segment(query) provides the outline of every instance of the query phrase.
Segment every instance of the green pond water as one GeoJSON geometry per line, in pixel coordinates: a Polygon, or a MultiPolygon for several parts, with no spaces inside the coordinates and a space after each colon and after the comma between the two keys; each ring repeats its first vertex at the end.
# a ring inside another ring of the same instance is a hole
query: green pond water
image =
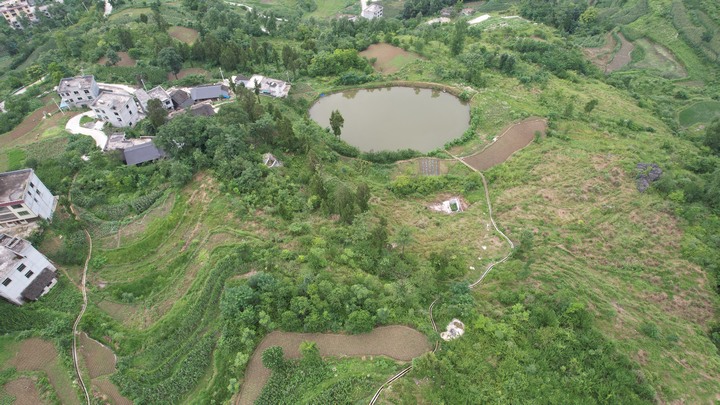
{"type": "Polygon", "coordinates": [[[343,140],[365,152],[408,149],[412,149],[422,152],[428,152],[441,147],[448,142],[461,136],[469,126],[470,108],[453,95],[436,90],[401,87],[388,87],[390,88],[351,90],[322,97],[310,108],[310,117],[323,127],[330,127],[329,120],[332,111],[339,110],[344,119],[344,124],[341,134],[343,140]]]}

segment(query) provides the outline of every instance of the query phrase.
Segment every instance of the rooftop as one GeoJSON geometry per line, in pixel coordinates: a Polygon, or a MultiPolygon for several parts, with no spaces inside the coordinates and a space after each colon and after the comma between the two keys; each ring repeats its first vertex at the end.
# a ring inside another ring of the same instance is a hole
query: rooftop
{"type": "Polygon", "coordinates": [[[140,89],[135,92],[135,95],[140,102],[144,104],[148,102],[151,99],[157,99],[164,100],[170,98],[169,94],[160,86],[158,86],[146,92],[144,89],[140,89]]]}
{"type": "Polygon", "coordinates": [[[60,82],[58,88],[58,92],[65,92],[79,90],[90,89],[95,79],[93,75],[87,75],[83,76],[80,76],[68,78],[63,78],[60,82]]]}
{"type": "Polygon", "coordinates": [[[134,165],[158,159],[166,156],[164,152],[155,146],[154,142],[149,142],[143,144],[137,145],[124,149],[124,154],[127,165],[134,165]]]}
{"type": "Polygon", "coordinates": [[[379,4],[373,3],[366,7],[364,11],[368,11],[372,12],[381,11],[383,8],[383,6],[379,4]]]}
{"type": "Polygon", "coordinates": [[[227,96],[228,88],[223,85],[218,84],[214,85],[199,86],[191,88],[191,96],[194,101],[215,98],[219,98],[227,96]]]}
{"type": "Polygon", "coordinates": [[[0,279],[3,279],[9,276],[16,267],[15,265],[20,257],[23,257],[20,254],[28,242],[22,239],[12,237],[5,234],[0,234],[0,279]]]}
{"type": "Polygon", "coordinates": [[[104,149],[106,151],[119,150],[123,150],[133,146],[151,142],[153,138],[149,137],[132,138],[128,139],[125,137],[125,133],[113,133],[108,137],[108,141],[104,149]]]}
{"type": "Polygon", "coordinates": [[[56,273],[49,268],[44,268],[39,275],[36,276],[29,286],[25,288],[21,294],[26,300],[37,300],[42,294],[46,286],[56,277],[56,273]]]}
{"type": "Polygon", "coordinates": [[[104,92],[93,102],[92,107],[106,107],[115,108],[123,106],[133,101],[132,95],[117,93],[104,92]]]}
{"type": "Polygon", "coordinates": [[[23,199],[28,182],[33,172],[33,169],[22,169],[22,170],[0,173],[0,205],[2,205],[23,199]]]}

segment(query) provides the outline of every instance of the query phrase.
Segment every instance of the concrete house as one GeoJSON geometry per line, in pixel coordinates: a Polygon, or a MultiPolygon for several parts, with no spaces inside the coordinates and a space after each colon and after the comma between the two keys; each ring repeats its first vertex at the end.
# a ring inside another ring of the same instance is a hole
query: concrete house
{"type": "Polygon", "coordinates": [[[45,256],[40,253],[26,240],[9,236],[5,234],[0,234],[0,296],[13,304],[20,305],[28,301],[34,301],[49,291],[57,283],[56,269],[45,256]]]}
{"type": "Polygon", "coordinates": [[[0,12],[10,26],[14,29],[24,29],[18,18],[25,16],[30,22],[37,22],[39,13],[41,13],[48,17],[50,17],[48,10],[49,6],[45,5],[36,7],[34,0],[9,0],[0,2],[0,12]]]}
{"type": "Polygon", "coordinates": [[[87,75],[61,79],[57,91],[61,98],[61,107],[88,107],[96,100],[100,93],[98,85],[93,75],[87,75]]]}
{"type": "Polygon", "coordinates": [[[210,85],[194,87],[190,89],[190,95],[193,101],[193,102],[197,102],[207,100],[226,98],[229,98],[229,88],[226,86],[217,84],[215,85],[210,85]]]}
{"type": "Polygon", "coordinates": [[[368,6],[362,10],[361,16],[370,20],[383,17],[383,6],[379,4],[373,3],[368,6]]]}
{"type": "Polygon", "coordinates": [[[170,95],[174,108],[180,110],[193,105],[193,101],[189,93],[181,89],[177,89],[170,91],[169,95],[170,95]]]}
{"type": "Polygon", "coordinates": [[[249,77],[242,75],[238,75],[232,77],[233,82],[237,85],[235,86],[241,86],[246,87],[250,80],[250,77],[249,77]]]}
{"type": "Polygon", "coordinates": [[[146,92],[144,89],[140,89],[135,92],[135,95],[140,104],[143,111],[147,112],[148,104],[149,100],[153,99],[157,99],[161,101],[162,106],[167,110],[173,110],[173,103],[169,95],[161,86],[158,86],[146,92]]]}
{"type": "Polygon", "coordinates": [[[258,75],[253,75],[245,86],[248,90],[255,91],[255,83],[258,83],[260,88],[260,94],[275,97],[286,97],[289,93],[291,85],[287,82],[258,75]]]}
{"type": "Polygon", "coordinates": [[[95,101],[91,106],[97,118],[110,124],[115,127],[130,127],[135,125],[141,118],[133,96],[127,94],[103,92],[95,101]]]}
{"type": "Polygon", "coordinates": [[[57,204],[57,200],[35,174],[33,169],[24,169],[0,174],[0,227],[7,227],[16,224],[24,224],[36,218],[51,219],[57,204]]]}

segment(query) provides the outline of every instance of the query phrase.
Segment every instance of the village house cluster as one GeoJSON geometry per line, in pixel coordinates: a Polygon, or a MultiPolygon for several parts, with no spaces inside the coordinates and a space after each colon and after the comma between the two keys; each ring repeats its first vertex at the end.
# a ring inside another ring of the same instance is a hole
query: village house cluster
{"type": "Polygon", "coordinates": [[[49,291],[57,283],[56,267],[27,241],[16,234],[28,224],[41,219],[50,220],[56,208],[57,200],[35,174],[33,169],[25,169],[15,171],[0,173],[0,227],[3,231],[0,235],[0,297],[16,305],[21,305],[29,301],[34,301],[49,291]]]}
{"type": "Polygon", "coordinates": [[[50,14],[48,11],[49,6],[45,5],[41,6],[35,6],[35,2],[32,0],[8,0],[0,2],[0,14],[2,14],[8,24],[14,29],[24,29],[21,20],[24,16],[29,22],[36,22],[39,20],[38,15],[41,13],[50,18],[50,14]]]}

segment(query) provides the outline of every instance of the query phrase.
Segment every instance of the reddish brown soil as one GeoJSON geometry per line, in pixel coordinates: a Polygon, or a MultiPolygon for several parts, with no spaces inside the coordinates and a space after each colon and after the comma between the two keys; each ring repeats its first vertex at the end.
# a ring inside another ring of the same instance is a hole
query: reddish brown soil
{"type": "Polygon", "coordinates": [[[112,374],[116,371],[115,366],[115,356],[112,350],[91,338],[84,333],[82,333],[79,338],[80,344],[80,352],[91,379],[96,378],[100,376],[112,374]]]}
{"type": "Polygon", "coordinates": [[[380,44],[373,44],[359,54],[367,59],[376,58],[376,62],[372,66],[379,72],[389,74],[397,72],[401,66],[393,61],[398,57],[410,59],[419,57],[416,54],[406,51],[401,48],[382,43],[380,44]]]}
{"type": "Polygon", "coordinates": [[[36,405],[42,403],[34,382],[32,379],[26,377],[22,377],[5,384],[3,388],[8,394],[15,397],[14,405],[36,405]]]}
{"type": "Polygon", "coordinates": [[[121,395],[116,386],[109,381],[104,379],[92,380],[92,385],[93,391],[98,391],[93,393],[95,397],[99,397],[103,403],[108,403],[116,405],[133,405],[133,402],[121,395]]]}
{"type": "Polygon", "coordinates": [[[17,354],[10,362],[19,371],[45,370],[57,357],[57,352],[55,346],[51,342],[37,338],[32,338],[23,341],[20,345],[17,354]]]}
{"type": "MultiPolygon", "coordinates": [[[[117,52],[118,56],[121,58],[119,62],[114,65],[115,66],[134,66],[136,65],[136,61],[130,57],[128,53],[126,52],[117,52]]],[[[98,64],[105,66],[103,65],[105,65],[107,61],[107,57],[103,57],[98,60],[98,64]]]]}
{"type": "Polygon", "coordinates": [[[620,50],[616,54],[612,61],[607,67],[607,73],[612,72],[623,68],[630,63],[631,59],[631,53],[634,49],[634,45],[624,37],[622,33],[618,33],[618,37],[620,38],[621,42],[621,46],[620,50]]]}
{"type": "Polygon", "coordinates": [[[292,333],[276,331],[266,336],[254,352],[246,370],[245,376],[237,404],[252,404],[259,395],[271,372],[263,366],[261,357],[264,350],[272,346],[282,346],[286,358],[299,358],[299,345],[305,341],[312,341],[316,342],[322,356],[384,356],[403,361],[409,361],[432,349],[425,335],[411,328],[404,326],[388,326],[377,328],[368,334],[356,335],[324,334],[318,333],[292,333]]]}
{"type": "Polygon", "coordinates": [[[529,118],[508,128],[499,135],[497,141],[479,153],[463,158],[463,161],[474,168],[481,171],[486,170],[507,160],[512,154],[526,146],[533,141],[536,131],[544,135],[547,128],[547,123],[544,119],[536,118],[529,118]]]}

